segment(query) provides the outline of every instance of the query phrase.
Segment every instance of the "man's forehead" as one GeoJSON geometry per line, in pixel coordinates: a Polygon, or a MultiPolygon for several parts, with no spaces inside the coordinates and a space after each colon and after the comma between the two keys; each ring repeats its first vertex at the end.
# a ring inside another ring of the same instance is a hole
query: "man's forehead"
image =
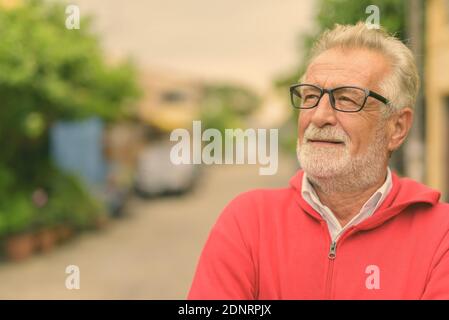
{"type": "Polygon", "coordinates": [[[382,55],[366,50],[340,50],[337,49],[325,51],[313,60],[307,69],[305,78],[307,82],[314,82],[318,84],[329,86],[342,85],[372,85],[381,80],[388,70],[385,59],[382,55]]]}
{"type": "Polygon", "coordinates": [[[346,85],[365,85],[370,83],[371,78],[371,74],[365,70],[361,70],[355,67],[356,66],[339,65],[335,63],[325,64],[317,63],[315,64],[311,64],[307,70],[306,79],[308,82],[313,81],[321,84],[325,83],[332,86],[345,84],[346,85]]]}

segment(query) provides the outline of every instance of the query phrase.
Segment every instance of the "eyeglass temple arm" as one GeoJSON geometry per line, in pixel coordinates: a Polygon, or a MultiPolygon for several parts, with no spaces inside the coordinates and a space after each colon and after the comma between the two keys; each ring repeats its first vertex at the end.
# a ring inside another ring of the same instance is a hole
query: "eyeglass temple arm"
{"type": "Polygon", "coordinates": [[[387,105],[391,104],[390,103],[390,101],[384,97],[379,94],[378,94],[375,92],[371,91],[370,90],[368,95],[382,102],[387,105]]]}

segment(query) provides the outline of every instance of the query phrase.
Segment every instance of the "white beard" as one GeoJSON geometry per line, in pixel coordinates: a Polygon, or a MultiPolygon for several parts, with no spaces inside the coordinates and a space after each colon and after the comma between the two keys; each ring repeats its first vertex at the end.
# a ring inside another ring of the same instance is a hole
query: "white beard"
{"type": "Polygon", "coordinates": [[[384,135],[384,124],[382,121],[375,130],[374,136],[370,139],[368,148],[364,154],[352,156],[349,149],[350,139],[343,130],[336,127],[330,127],[318,128],[311,123],[305,131],[303,141],[297,143],[297,156],[300,164],[312,184],[319,188],[323,192],[327,193],[338,192],[352,192],[366,189],[376,184],[382,177],[385,172],[387,160],[386,143],[386,139],[384,135]],[[322,147],[313,145],[306,141],[310,138],[314,138],[335,139],[343,141],[345,145],[326,146],[322,147]]]}

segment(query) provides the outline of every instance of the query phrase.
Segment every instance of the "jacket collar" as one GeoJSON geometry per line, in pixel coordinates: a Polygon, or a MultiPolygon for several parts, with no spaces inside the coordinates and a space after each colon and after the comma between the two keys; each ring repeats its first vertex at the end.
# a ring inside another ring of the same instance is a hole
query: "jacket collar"
{"type": "MultiPolygon", "coordinates": [[[[437,191],[420,183],[408,178],[399,178],[395,172],[392,172],[392,188],[386,198],[373,215],[356,226],[357,229],[366,230],[374,228],[382,224],[388,220],[404,211],[408,207],[421,204],[432,206],[437,204],[441,194],[437,191]]],[[[296,201],[303,210],[308,214],[319,221],[323,220],[320,214],[313,209],[301,196],[302,180],[304,174],[304,170],[299,170],[290,180],[290,185],[294,192],[294,196],[296,201]]]]}

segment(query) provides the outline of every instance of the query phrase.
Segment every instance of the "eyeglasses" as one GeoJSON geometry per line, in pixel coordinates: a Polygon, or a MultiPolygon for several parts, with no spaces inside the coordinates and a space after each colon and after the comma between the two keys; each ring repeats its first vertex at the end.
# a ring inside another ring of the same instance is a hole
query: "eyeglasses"
{"type": "Polygon", "coordinates": [[[290,94],[292,106],[298,109],[311,109],[317,106],[325,93],[328,93],[332,108],[338,111],[345,112],[359,112],[365,105],[368,97],[372,97],[389,106],[389,100],[379,94],[364,88],[352,86],[344,86],[331,89],[326,89],[310,84],[298,84],[290,86],[290,94]]]}

